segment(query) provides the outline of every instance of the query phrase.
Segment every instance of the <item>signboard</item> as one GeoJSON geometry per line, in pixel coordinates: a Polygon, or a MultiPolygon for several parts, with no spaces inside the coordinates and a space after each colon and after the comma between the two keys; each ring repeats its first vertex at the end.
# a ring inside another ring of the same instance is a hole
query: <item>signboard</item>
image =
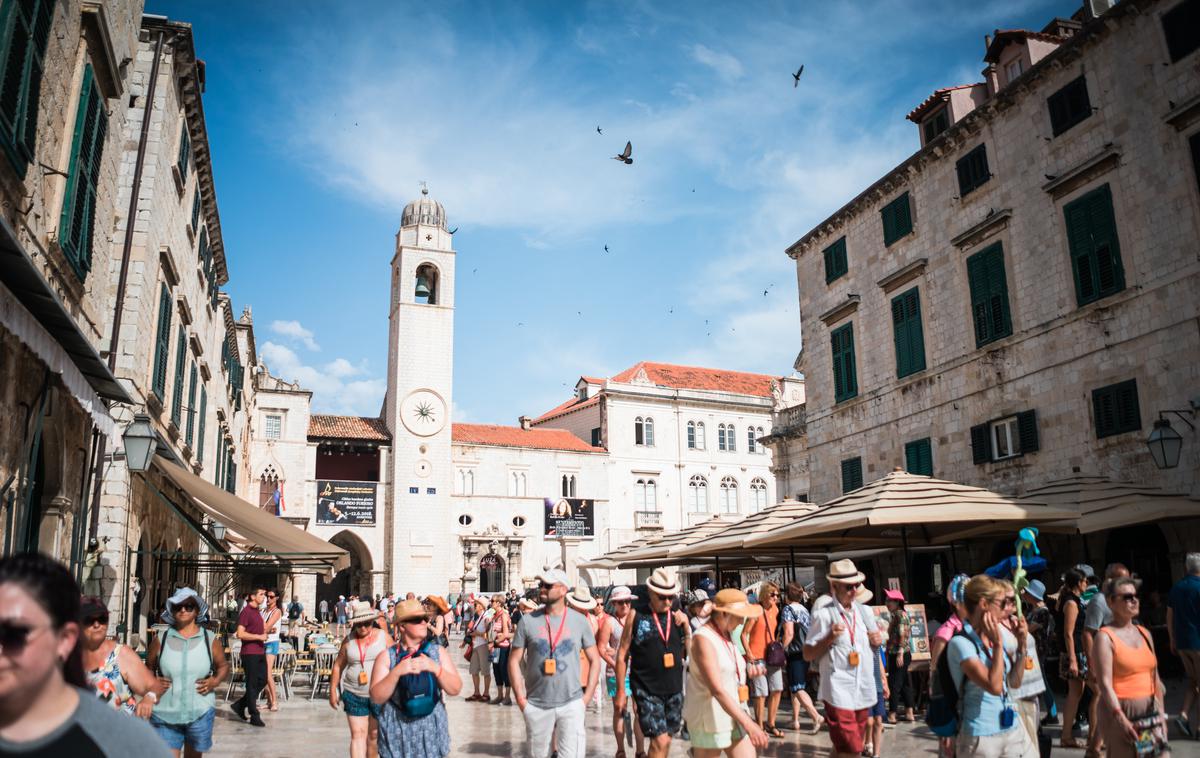
{"type": "Polygon", "coordinates": [[[544,498],[544,536],[550,537],[594,538],[594,500],[574,498],[544,498]]]}
{"type": "Polygon", "coordinates": [[[348,526],[370,526],[376,524],[376,497],[377,483],[369,482],[326,480],[317,480],[317,524],[348,526]]]}
{"type": "MultiPolygon", "coordinates": [[[[930,649],[927,618],[924,605],[916,604],[906,604],[905,608],[910,618],[910,649],[913,661],[930,661],[930,649]]],[[[875,615],[886,623],[890,623],[890,613],[886,606],[870,606],[875,615]]]]}

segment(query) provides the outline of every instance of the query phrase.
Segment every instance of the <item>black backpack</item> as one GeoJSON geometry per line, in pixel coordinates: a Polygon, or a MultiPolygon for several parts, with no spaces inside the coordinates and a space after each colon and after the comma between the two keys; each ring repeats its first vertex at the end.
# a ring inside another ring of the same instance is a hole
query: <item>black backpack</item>
{"type": "MultiPolygon", "coordinates": [[[[938,659],[934,676],[939,691],[931,697],[926,714],[926,724],[937,736],[950,737],[957,735],[960,724],[960,694],[955,684],[949,661],[949,642],[938,659]]],[[[968,638],[978,651],[978,645],[961,630],[957,630],[953,636],[968,638]]]]}

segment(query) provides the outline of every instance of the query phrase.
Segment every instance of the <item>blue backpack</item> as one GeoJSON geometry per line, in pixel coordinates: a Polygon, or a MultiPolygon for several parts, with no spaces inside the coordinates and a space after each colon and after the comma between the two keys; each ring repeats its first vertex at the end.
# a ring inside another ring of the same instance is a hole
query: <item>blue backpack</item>
{"type": "MultiPolygon", "coordinates": [[[[429,672],[401,676],[389,700],[406,719],[417,719],[430,715],[436,706],[442,699],[442,694],[435,675],[429,672]]],[[[415,653],[399,652],[393,664],[394,665],[413,655],[424,655],[433,658],[427,653],[432,641],[426,641],[415,653]]]]}

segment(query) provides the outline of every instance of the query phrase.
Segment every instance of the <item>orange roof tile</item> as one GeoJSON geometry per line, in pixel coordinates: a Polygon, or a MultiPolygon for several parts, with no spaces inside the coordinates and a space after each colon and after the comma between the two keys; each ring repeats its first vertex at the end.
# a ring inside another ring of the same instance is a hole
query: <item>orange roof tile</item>
{"type": "Polygon", "coordinates": [[[581,401],[576,397],[574,397],[551,410],[534,419],[532,423],[539,424],[562,415],[572,412],[597,404],[599,400],[599,395],[595,395],[587,399],[581,401]]]}
{"type": "Polygon", "coordinates": [[[585,452],[605,452],[603,448],[593,447],[565,429],[535,429],[525,430],[519,427],[478,424],[466,424],[454,423],[452,427],[452,442],[459,444],[470,444],[585,452]]]}
{"type": "Polygon", "coordinates": [[[909,113],[906,117],[910,121],[918,122],[932,106],[943,101],[948,93],[955,90],[980,86],[986,86],[986,82],[976,82],[978,83],[964,84],[941,88],[936,90],[909,113]]]}
{"type": "Polygon", "coordinates": [[[727,370],[693,367],[643,361],[611,378],[613,382],[629,383],[643,369],[648,380],[655,385],[679,389],[707,390],[765,397],[771,397],[772,382],[778,380],[775,376],[727,370]]]}
{"type": "Polygon", "coordinates": [[[390,441],[390,434],[384,422],[378,418],[314,414],[310,418],[308,437],[335,438],[361,440],[390,441]]]}

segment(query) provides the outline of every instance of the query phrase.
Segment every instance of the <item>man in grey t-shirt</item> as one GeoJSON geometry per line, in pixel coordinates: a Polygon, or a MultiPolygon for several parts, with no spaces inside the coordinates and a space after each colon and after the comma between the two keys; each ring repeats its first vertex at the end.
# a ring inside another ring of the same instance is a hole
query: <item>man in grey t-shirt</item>
{"type": "Polygon", "coordinates": [[[581,614],[568,608],[565,603],[569,581],[564,571],[554,568],[539,575],[539,598],[543,604],[542,608],[523,615],[516,629],[509,660],[509,673],[514,697],[524,716],[532,758],[548,758],[551,752],[551,736],[557,732],[555,749],[559,758],[585,758],[584,703],[590,701],[597,684],[599,669],[595,638],[587,619],[581,614]],[[589,661],[589,675],[585,686],[581,684],[581,652],[589,661]]]}

